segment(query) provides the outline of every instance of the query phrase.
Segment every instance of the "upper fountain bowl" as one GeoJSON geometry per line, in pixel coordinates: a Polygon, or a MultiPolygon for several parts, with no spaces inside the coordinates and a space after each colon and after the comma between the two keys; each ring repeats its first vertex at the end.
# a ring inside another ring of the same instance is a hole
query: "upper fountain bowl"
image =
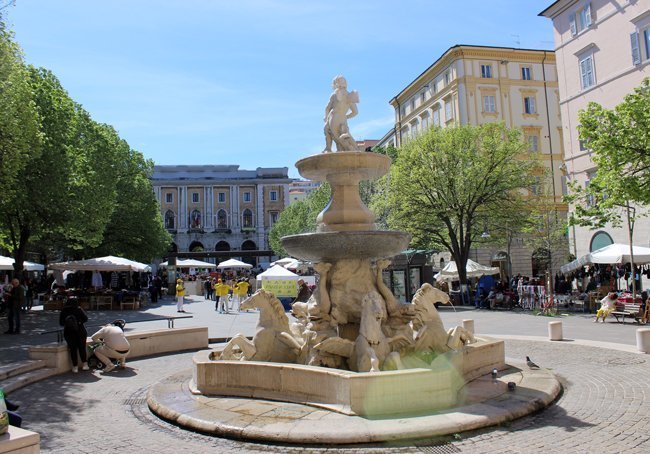
{"type": "Polygon", "coordinates": [[[390,166],[391,160],[388,156],[371,152],[359,152],[346,151],[317,154],[300,160],[295,164],[301,176],[308,179],[316,181],[330,181],[332,184],[331,178],[340,175],[345,177],[347,182],[357,182],[367,180],[374,180],[387,173],[390,166]]]}

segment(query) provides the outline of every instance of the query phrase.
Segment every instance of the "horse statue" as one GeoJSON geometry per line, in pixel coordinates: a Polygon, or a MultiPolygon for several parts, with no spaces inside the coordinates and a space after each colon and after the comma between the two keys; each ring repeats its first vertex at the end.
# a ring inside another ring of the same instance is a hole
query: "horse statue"
{"type": "Polygon", "coordinates": [[[354,342],[338,337],[328,338],[313,347],[318,350],[348,358],[348,364],[351,370],[359,372],[377,372],[381,370],[404,369],[398,350],[404,346],[409,344],[413,341],[406,336],[398,335],[390,338],[386,337],[382,330],[382,323],[387,319],[387,314],[384,301],[379,293],[372,291],[363,296],[359,334],[354,342]]]}
{"type": "Polygon", "coordinates": [[[416,315],[412,322],[415,333],[415,344],[413,350],[417,352],[433,351],[439,353],[443,353],[450,350],[457,350],[467,343],[475,342],[473,334],[461,326],[445,330],[442,320],[436,308],[434,303],[450,304],[449,295],[425,282],[418,290],[412,300],[416,315]]]}
{"type": "Polygon", "coordinates": [[[237,334],[227,343],[218,359],[225,360],[236,360],[267,361],[287,363],[295,363],[304,344],[294,337],[291,333],[288,318],[281,303],[272,292],[261,289],[241,303],[240,309],[260,309],[260,314],[255,335],[252,340],[248,340],[243,334],[237,334]]]}

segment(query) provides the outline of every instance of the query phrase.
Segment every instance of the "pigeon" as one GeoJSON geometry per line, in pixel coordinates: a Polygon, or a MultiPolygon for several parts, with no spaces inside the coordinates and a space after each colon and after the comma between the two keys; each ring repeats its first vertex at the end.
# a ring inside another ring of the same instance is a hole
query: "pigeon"
{"type": "Polygon", "coordinates": [[[526,356],[526,362],[529,368],[532,369],[540,369],[540,367],[531,360],[529,356],[526,356]]]}

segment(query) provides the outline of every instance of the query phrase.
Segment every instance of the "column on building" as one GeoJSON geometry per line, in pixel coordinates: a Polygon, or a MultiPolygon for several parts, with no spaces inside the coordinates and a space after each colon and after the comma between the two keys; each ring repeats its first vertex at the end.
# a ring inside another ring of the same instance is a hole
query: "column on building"
{"type": "Polygon", "coordinates": [[[264,217],[264,192],[265,186],[262,184],[257,184],[256,211],[257,212],[256,217],[256,234],[257,238],[256,243],[259,249],[266,248],[265,244],[265,240],[264,217]]]}

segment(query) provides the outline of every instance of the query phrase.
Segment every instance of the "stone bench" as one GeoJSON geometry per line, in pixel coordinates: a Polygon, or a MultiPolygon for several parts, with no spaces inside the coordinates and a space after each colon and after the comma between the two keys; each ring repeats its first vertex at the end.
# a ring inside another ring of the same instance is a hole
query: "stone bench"
{"type": "Polygon", "coordinates": [[[40,434],[12,426],[9,426],[8,432],[0,436],[0,454],[10,453],[15,454],[38,454],[40,451],[40,434]]]}
{"type": "MultiPolygon", "coordinates": [[[[187,327],[185,328],[174,328],[128,332],[125,335],[131,346],[128,358],[130,359],[164,353],[187,350],[198,350],[207,348],[209,343],[208,327],[187,327]]],[[[57,373],[65,373],[71,369],[71,365],[67,345],[63,343],[52,343],[44,345],[30,347],[29,352],[30,359],[46,361],[47,367],[56,369],[57,373]]]]}

